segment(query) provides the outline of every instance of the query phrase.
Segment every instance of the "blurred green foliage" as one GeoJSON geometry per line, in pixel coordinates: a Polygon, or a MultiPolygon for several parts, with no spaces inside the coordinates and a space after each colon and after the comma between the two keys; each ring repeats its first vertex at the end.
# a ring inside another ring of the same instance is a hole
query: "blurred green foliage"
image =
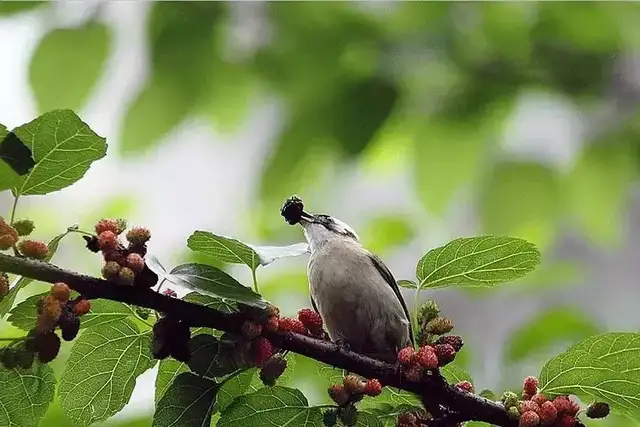
{"type": "MultiPolygon", "coordinates": [[[[411,177],[416,197],[431,216],[446,218],[454,201],[469,201],[478,219],[478,233],[510,234],[533,241],[546,254],[556,243],[560,226],[571,223],[595,246],[620,245],[625,235],[622,218],[630,188],[637,182],[640,134],[635,110],[620,115],[621,122],[587,130],[583,146],[566,171],[536,158],[511,158],[500,146],[501,134],[523,92],[538,91],[560,95],[587,117],[593,108],[615,102],[621,77],[612,72],[616,61],[640,46],[640,5],[630,2],[527,2],[495,3],[465,2],[406,2],[378,8],[356,3],[266,3],[263,11],[270,28],[268,39],[247,55],[235,55],[230,2],[157,2],[151,6],[147,26],[151,73],[126,110],[118,141],[119,154],[130,157],[154,150],[165,136],[192,115],[207,119],[217,131],[235,133],[251,111],[252,101],[274,96],[283,101],[285,119],[256,183],[255,231],[263,241],[295,234],[273,213],[291,193],[304,194],[308,205],[322,206],[324,188],[333,171],[352,165],[363,166],[372,177],[407,172],[411,177]]],[[[88,21],[71,28],[53,28],[44,34],[30,61],[29,78],[39,112],[60,108],[83,108],[103,75],[112,45],[111,29],[93,14],[88,21]]],[[[504,350],[507,365],[519,363],[559,342],[576,341],[600,329],[585,314],[574,308],[546,310],[520,327],[504,350]]],[[[372,212],[359,232],[373,251],[387,256],[413,240],[422,225],[409,216],[372,212]]],[[[263,293],[290,314],[308,303],[306,278],[302,269],[277,273],[261,281],[263,293]]],[[[568,262],[548,262],[522,282],[522,290],[573,281],[581,268],[568,262]]],[[[317,364],[297,355],[295,381],[319,401],[326,399],[325,382],[308,380],[317,378],[317,364]]],[[[117,196],[96,207],[80,222],[90,224],[101,216],[130,216],[138,207],[133,199],[117,196]]],[[[47,9],[46,2],[1,2],[0,19],[7,19],[21,12],[47,9]]],[[[36,209],[31,217],[43,226],[38,231],[48,238],[72,224],[59,224],[36,209]]],[[[57,403],[52,405],[43,425],[66,425],[57,403]]],[[[181,260],[221,265],[209,257],[190,252],[177,254],[181,260]]],[[[149,418],[130,425],[150,425],[149,418]]],[[[620,425],[615,419],[601,424],[620,425]]]]}

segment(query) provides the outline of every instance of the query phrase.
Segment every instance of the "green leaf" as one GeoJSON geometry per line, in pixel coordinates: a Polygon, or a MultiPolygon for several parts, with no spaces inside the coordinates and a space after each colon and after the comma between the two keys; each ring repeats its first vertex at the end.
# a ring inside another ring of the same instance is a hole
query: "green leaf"
{"type": "Polygon", "coordinates": [[[489,400],[496,401],[498,400],[498,398],[494,392],[492,390],[488,389],[483,389],[479,394],[479,396],[483,397],[489,400]]]}
{"type": "Polygon", "coordinates": [[[33,9],[38,7],[46,3],[46,1],[0,1],[0,16],[5,15],[10,15],[19,13],[33,9]]]}
{"type": "Polygon", "coordinates": [[[165,394],[176,378],[181,374],[190,371],[186,364],[171,358],[167,358],[160,361],[158,368],[158,372],[155,384],[155,399],[156,407],[158,407],[158,403],[165,394]]]}
{"type": "Polygon", "coordinates": [[[13,130],[16,134],[32,151],[36,164],[27,175],[18,179],[13,191],[15,196],[26,195],[37,195],[47,194],[67,187],[79,180],[88,170],[92,162],[105,157],[107,145],[104,139],[96,134],[70,110],[56,110],[45,114],[30,122],[13,130]]]}
{"type": "Polygon", "coordinates": [[[475,123],[457,122],[453,123],[449,120],[432,118],[424,125],[419,125],[419,132],[414,138],[415,153],[413,157],[417,195],[427,209],[435,214],[440,216],[444,214],[453,197],[460,188],[468,184],[479,175],[487,151],[491,146],[486,131],[481,131],[475,123]]]}
{"type": "Polygon", "coordinates": [[[635,411],[640,409],[640,382],[625,377],[613,368],[590,354],[583,351],[571,351],[563,353],[548,361],[543,368],[539,376],[541,391],[550,396],[569,394],[574,394],[582,398],[591,398],[604,401],[610,404],[613,409],[624,411],[635,411]]]}
{"type": "Polygon", "coordinates": [[[376,133],[383,125],[393,110],[400,96],[399,88],[389,79],[376,76],[372,76],[345,84],[331,101],[330,106],[332,113],[330,124],[330,129],[345,154],[350,157],[358,156],[368,145],[376,133]]]}
{"type": "Polygon", "coordinates": [[[370,410],[372,408],[377,406],[382,403],[392,404],[394,406],[404,405],[409,406],[419,406],[421,405],[420,401],[415,394],[399,389],[391,387],[384,387],[381,394],[374,399],[365,399],[358,405],[362,409],[370,410]]]}
{"type": "Polygon", "coordinates": [[[145,152],[185,119],[192,107],[187,93],[181,91],[179,86],[165,85],[151,80],[147,84],[137,96],[129,107],[124,118],[120,138],[119,152],[124,155],[141,154],[145,152]]]}
{"type": "Polygon", "coordinates": [[[519,278],[532,271],[540,261],[540,254],[537,248],[532,244],[522,239],[510,237],[488,236],[455,239],[444,246],[431,250],[419,260],[416,274],[420,284],[420,288],[438,288],[452,285],[463,286],[475,286],[490,287],[502,282],[512,281],[519,278]]]}
{"type": "Polygon", "coordinates": [[[194,251],[202,252],[222,261],[235,264],[244,264],[255,270],[260,264],[260,259],[256,251],[247,245],[237,240],[213,234],[213,233],[202,231],[196,231],[188,238],[187,246],[194,251]]]}
{"type": "Polygon", "coordinates": [[[36,361],[30,369],[16,368],[10,370],[0,366],[0,405],[0,425],[22,427],[38,427],[40,421],[45,414],[49,405],[54,400],[55,380],[53,371],[48,365],[43,365],[36,361]]]}
{"type": "Polygon", "coordinates": [[[263,388],[253,393],[240,396],[223,412],[217,425],[219,427],[243,427],[249,425],[257,427],[261,426],[294,425],[298,427],[323,427],[322,414],[320,408],[308,406],[308,401],[300,390],[278,386],[263,388]]]}
{"type": "MultiPolygon", "coordinates": [[[[24,288],[34,280],[27,277],[21,277],[4,298],[0,302],[0,318],[4,317],[11,309],[16,298],[20,290],[24,288]]],[[[60,241],[70,233],[68,231],[54,237],[48,244],[49,252],[44,261],[49,262],[57,251],[60,241]]]]}
{"type": "Polygon", "coordinates": [[[222,412],[239,396],[245,394],[247,390],[249,390],[251,384],[257,372],[257,368],[249,368],[224,380],[216,396],[216,400],[215,409],[220,412],[222,412]]]}
{"type": "MultiPolygon", "coordinates": [[[[567,211],[573,218],[582,231],[596,245],[619,243],[623,232],[622,224],[625,206],[624,202],[628,195],[628,190],[636,173],[635,168],[636,158],[628,141],[630,137],[626,135],[626,140],[619,141],[620,136],[616,135],[617,139],[604,141],[588,145],[581,154],[571,172],[565,176],[563,198],[567,211]]],[[[635,132],[632,137],[636,138],[635,132]]]]}
{"type": "Polygon", "coordinates": [[[482,223],[483,232],[489,234],[509,235],[521,237],[544,249],[550,244],[556,233],[556,220],[561,208],[560,199],[560,185],[556,171],[542,165],[533,163],[514,163],[499,163],[491,171],[478,198],[480,202],[479,212],[482,223]]]}
{"type": "Polygon", "coordinates": [[[440,371],[444,378],[451,384],[455,384],[462,381],[468,381],[473,383],[471,376],[464,370],[458,366],[452,363],[441,368],[440,371]]]}
{"type": "Polygon", "coordinates": [[[358,414],[356,423],[356,427],[383,427],[383,423],[374,415],[370,413],[363,411],[358,411],[358,414]]]}
{"type": "Polygon", "coordinates": [[[223,376],[242,368],[246,365],[244,358],[245,354],[242,350],[243,343],[229,334],[225,334],[219,339],[212,335],[208,334],[198,334],[191,338],[189,345],[191,352],[191,356],[188,365],[191,370],[199,375],[213,378],[223,376]]]}
{"type": "Polygon", "coordinates": [[[618,332],[616,333],[608,333],[591,336],[570,348],[568,351],[583,351],[590,354],[599,360],[605,363],[628,378],[632,378],[636,381],[640,382],[640,333],[634,333],[618,332]]]}
{"type": "Polygon", "coordinates": [[[59,392],[62,408],[66,415],[78,426],[88,426],[95,422],[102,421],[119,412],[130,399],[138,376],[154,365],[154,361],[150,352],[151,337],[149,333],[141,333],[136,325],[128,318],[99,325],[86,329],[75,342],[61,380],[59,392]]]}
{"type": "Polygon", "coordinates": [[[367,225],[362,235],[367,236],[363,244],[374,253],[379,254],[387,253],[407,243],[414,235],[415,231],[407,218],[395,215],[381,215],[372,219],[367,225]]]}
{"type": "Polygon", "coordinates": [[[367,408],[368,412],[376,417],[381,424],[386,427],[396,427],[396,422],[398,415],[404,412],[412,410],[420,409],[420,406],[408,405],[405,404],[395,405],[387,403],[376,402],[378,403],[374,406],[367,408]]]}
{"type": "MultiPolygon", "coordinates": [[[[119,320],[131,315],[131,311],[123,304],[118,302],[107,300],[99,299],[92,301],[90,312],[83,316],[80,325],[81,329],[119,320]]],[[[35,326],[37,317],[36,308],[36,303],[40,298],[44,297],[50,293],[46,292],[39,294],[30,296],[15,307],[11,312],[7,320],[15,326],[26,331],[30,330],[35,326]]]]}
{"type": "Polygon", "coordinates": [[[418,286],[417,283],[411,280],[401,279],[402,280],[398,280],[397,282],[400,287],[403,287],[409,289],[417,289],[418,286]]]}
{"type": "Polygon", "coordinates": [[[507,362],[512,363],[522,362],[527,358],[540,353],[558,343],[567,341],[574,342],[597,333],[599,328],[594,323],[591,318],[580,311],[569,307],[556,307],[537,314],[535,318],[527,322],[514,332],[505,349],[507,362]]]}
{"type": "Polygon", "coordinates": [[[207,295],[200,294],[196,292],[193,292],[186,295],[183,299],[186,301],[195,303],[206,306],[221,312],[228,314],[230,314],[238,311],[237,305],[233,301],[229,301],[221,298],[212,297],[207,295]]]}
{"type": "Polygon", "coordinates": [[[12,188],[19,177],[27,174],[35,164],[31,151],[13,132],[9,132],[6,127],[0,124],[0,192],[12,188]]]}
{"type": "Polygon", "coordinates": [[[35,96],[39,112],[44,112],[56,109],[65,108],[76,110],[82,108],[95,86],[101,74],[109,54],[110,36],[109,29],[103,24],[93,21],[76,28],[55,29],[45,34],[32,56],[29,71],[29,80],[35,96]]]}
{"type": "Polygon", "coordinates": [[[561,354],[548,361],[543,368],[539,376],[541,390],[551,396],[566,394],[574,394],[580,397],[597,399],[609,403],[613,409],[624,413],[636,412],[640,407],[640,334],[634,333],[610,333],[590,337],[561,354]]]}
{"type": "Polygon", "coordinates": [[[181,373],[172,383],[158,403],[156,411],[153,418],[152,427],[209,427],[213,413],[214,401],[219,386],[216,382],[188,373],[181,373]]]}
{"type": "Polygon", "coordinates": [[[216,76],[214,66],[218,57],[214,36],[216,27],[222,16],[225,6],[218,2],[159,2],[152,5],[148,21],[148,37],[152,69],[147,83],[130,106],[123,121],[119,149],[122,154],[140,154],[145,152],[191,114],[202,98],[209,95],[208,89],[216,76]]]}
{"type": "Polygon", "coordinates": [[[209,265],[192,263],[180,265],[174,268],[168,276],[168,280],[184,286],[190,289],[209,294],[212,296],[239,302],[249,305],[264,308],[268,304],[259,295],[249,288],[244,286],[238,282],[231,276],[221,270],[209,265]]]}

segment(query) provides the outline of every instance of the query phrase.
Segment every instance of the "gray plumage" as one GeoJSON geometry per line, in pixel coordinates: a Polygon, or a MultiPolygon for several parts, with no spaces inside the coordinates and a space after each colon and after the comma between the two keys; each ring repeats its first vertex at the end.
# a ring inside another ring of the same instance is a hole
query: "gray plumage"
{"type": "Polygon", "coordinates": [[[308,267],[308,275],[311,299],[315,310],[321,315],[330,338],[335,342],[347,345],[353,351],[388,362],[395,362],[398,350],[411,344],[413,340],[409,313],[393,275],[380,259],[361,245],[356,234],[349,226],[338,220],[326,215],[310,215],[306,213],[300,221],[311,251],[308,267]]]}

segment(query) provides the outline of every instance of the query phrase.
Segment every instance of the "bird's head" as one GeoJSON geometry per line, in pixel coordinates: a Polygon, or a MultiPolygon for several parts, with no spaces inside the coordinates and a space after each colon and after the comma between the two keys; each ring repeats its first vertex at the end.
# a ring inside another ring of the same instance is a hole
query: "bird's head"
{"type": "Polygon", "coordinates": [[[281,213],[288,223],[292,225],[299,223],[302,227],[304,231],[305,237],[309,244],[312,251],[326,242],[338,239],[358,242],[359,238],[356,232],[347,224],[336,218],[326,214],[313,214],[305,211],[302,201],[297,196],[293,196],[284,203],[281,213]]]}

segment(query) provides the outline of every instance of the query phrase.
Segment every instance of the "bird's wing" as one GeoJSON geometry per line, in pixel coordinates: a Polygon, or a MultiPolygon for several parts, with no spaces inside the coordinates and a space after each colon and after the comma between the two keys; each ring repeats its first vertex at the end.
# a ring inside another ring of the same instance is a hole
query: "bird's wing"
{"type": "Polygon", "coordinates": [[[315,312],[319,313],[319,312],[315,303],[315,301],[314,301],[312,296],[310,296],[311,303],[313,308],[315,312]]]}
{"type": "Polygon", "coordinates": [[[412,327],[411,322],[411,317],[405,302],[400,292],[399,288],[395,279],[393,275],[388,268],[384,263],[378,256],[374,254],[369,252],[369,256],[373,264],[380,273],[385,280],[391,287],[401,304],[408,322],[409,328],[409,334],[412,345],[414,342],[412,327]]]}

